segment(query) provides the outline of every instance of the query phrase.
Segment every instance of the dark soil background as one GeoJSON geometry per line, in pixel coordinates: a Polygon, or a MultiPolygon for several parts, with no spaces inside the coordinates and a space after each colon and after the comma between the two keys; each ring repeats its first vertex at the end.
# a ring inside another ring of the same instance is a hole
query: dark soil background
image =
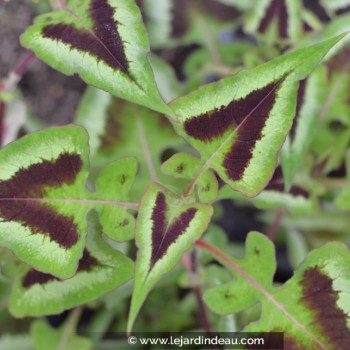
{"type": "MultiPolygon", "coordinates": [[[[24,74],[22,79],[18,85],[25,98],[29,107],[33,114],[50,125],[60,125],[68,123],[72,121],[80,98],[86,86],[78,77],[67,77],[57,72],[39,60],[35,60],[24,74]]],[[[24,32],[25,28],[31,24],[36,13],[34,11],[36,5],[18,0],[12,0],[8,1],[0,0],[0,80],[6,77],[15,64],[24,56],[27,51],[21,47],[19,40],[19,36],[24,32]]]]}

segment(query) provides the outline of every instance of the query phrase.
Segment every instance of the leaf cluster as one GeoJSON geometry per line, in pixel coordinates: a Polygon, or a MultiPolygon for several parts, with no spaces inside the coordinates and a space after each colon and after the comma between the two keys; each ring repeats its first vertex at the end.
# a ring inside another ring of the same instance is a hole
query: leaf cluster
{"type": "MultiPolygon", "coordinates": [[[[0,347],[86,349],[107,344],[102,335],[109,330],[127,332],[134,330],[183,331],[200,327],[207,331],[284,332],[285,349],[346,349],[350,340],[350,305],[348,300],[350,272],[349,240],[350,166],[349,43],[345,33],[350,19],[344,2],[326,1],[262,0],[256,5],[254,1],[216,0],[207,1],[153,0],[70,0],[54,2],[54,10],[39,14],[21,37],[21,44],[50,66],[66,75],[78,75],[88,86],[81,99],[72,125],[47,128],[32,115],[23,125],[28,134],[5,146],[0,152],[0,301],[14,317],[38,317],[57,314],[73,309],[64,325],[55,330],[39,319],[30,323],[30,335],[16,338],[9,335],[0,338],[0,347]],[[236,211],[257,207],[262,233],[244,231],[242,242],[233,241],[219,226],[225,226],[224,201],[234,203],[236,211]],[[275,249],[284,246],[292,274],[282,281],[275,279],[279,263],[275,249]],[[76,334],[83,306],[94,311],[93,322],[80,328],[98,335],[88,338],[76,334]],[[200,307],[201,323],[196,322],[196,301],[200,307]],[[180,314],[177,320],[170,316],[175,312],[180,314]]],[[[0,103],[9,103],[10,97],[1,91],[0,103]]],[[[6,312],[4,320],[12,319],[6,312]]]]}

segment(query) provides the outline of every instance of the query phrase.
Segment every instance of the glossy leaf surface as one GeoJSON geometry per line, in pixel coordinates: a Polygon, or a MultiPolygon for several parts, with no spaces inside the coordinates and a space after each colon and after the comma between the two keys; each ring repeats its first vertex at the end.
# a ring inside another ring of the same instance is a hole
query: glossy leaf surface
{"type": "Polygon", "coordinates": [[[220,260],[231,272],[234,278],[232,282],[208,290],[203,298],[214,311],[222,314],[238,312],[253,305],[257,302],[261,303],[261,318],[256,322],[251,323],[243,330],[251,332],[262,332],[277,331],[284,332],[285,349],[341,349],[346,347],[350,340],[349,317],[350,305],[348,299],[350,276],[349,270],[350,256],[348,249],[340,243],[329,243],[322,247],[311,252],[296,271],[293,277],[280,287],[274,287],[272,282],[276,267],[274,245],[264,236],[257,233],[250,233],[247,239],[245,257],[239,260],[224,256],[220,260]]]}
{"type": "Polygon", "coordinates": [[[66,280],[62,280],[50,274],[40,272],[27,266],[23,266],[18,274],[14,284],[10,298],[10,312],[17,317],[30,316],[37,316],[57,314],[76,306],[93,300],[117,287],[133,277],[133,262],[128,258],[119,252],[111,248],[101,237],[101,228],[97,222],[96,215],[92,216],[91,223],[87,239],[87,243],[82,257],[79,261],[77,272],[74,276],[66,280]]]}
{"type": "Polygon", "coordinates": [[[265,187],[271,177],[276,166],[277,155],[291,126],[295,113],[297,92],[300,80],[307,76],[332,46],[336,44],[343,36],[340,36],[309,48],[293,52],[275,59],[254,69],[244,71],[215,83],[210,84],[174,101],[171,105],[178,118],[173,121],[176,131],[201,153],[202,169],[213,168],[230,187],[241,192],[247,196],[255,196],[265,187]]]}
{"type": "Polygon", "coordinates": [[[100,172],[97,182],[98,192],[90,193],[85,186],[88,173],[88,139],[85,130],[75,125],[61,128],[52,128],[26,136],[2,149],[0,153],[0,244],[12,250],[18,258],[41,271],[53,274],[61,278],[71,277],[77,269],[77,264],[83,253],[87,229],[86,216],[90,208],[95,208],[101,216],[105,231],[114,239],[124,240],[133,237],[134,218],[127,213],[129,203],[123,202],[134,179],[137,168],[136,160],[132,158],[119,160],[100,172]],[[111,220],[105,220],[106,215],[111,220]]]}
{"type": "MultiPolygon", "coordinates": [[[[180,178],[193,179],[193,178],[200,167],[200,160],[196,157],[190,154],[182,153],[177,153],[169,159],[164,163],[163,163],[161,168],[164,173],[168,175],[180,178]]],[[[206,170],[201,175],[198,179],[196,185],[198,197],[201,202],[210,202],[216,200],[218,193],[218,183],[216,178],[213,172],[206,170]]]]}
{"type": "Polygon", "coordinates": [[[157,184],[152,184],[143,197],[139,211],[138,216],[136,232],[136,241],[138,248],[136,263],[134,288],[131,305],[128,324],[128,330],[130,331],[136,316],[147,295],[153,287],[165,273],[169,272],[179,261],[183,253],[190,248],[192,243],[205,231],[212,215],[212,209],[209,205],[187,202],[171,192],[157,184]]]}
{"type": "Polygon", "coordinates": [[[56,69],[67,75],[79,74],[87,83],[105,90],[114,95],[165,113],[172,113],[159,95],[148,59],[149,45],[147,36],[138,7],[132,0],[90,0],[86,1],[74,0],[69,0],[62,9],[37,17],[33,26],[29,27],[21,38],[22,44],[35,52],[37,56],[56,69]]]}

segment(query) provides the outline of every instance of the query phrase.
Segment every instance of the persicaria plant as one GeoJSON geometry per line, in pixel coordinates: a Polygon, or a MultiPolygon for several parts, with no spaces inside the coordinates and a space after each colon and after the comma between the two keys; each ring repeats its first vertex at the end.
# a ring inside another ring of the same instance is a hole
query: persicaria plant
{"type": "Polygon", "coordinates": [[[350,24],[349,1],[266,0],[252,1],[220,0],[69,0],[36,5],[37,16],[19,39],[28,52],[27,57],[3,81],[0,93],[3,140],[11,128],[14,103],[27,104],[17,84],[29,65],[36,57],[65,75],[78,75],[87,85],[71,125],[47,127],[32,113],[18,125],[11,142],[0,150],[0,300],[5,309],[0,312],[0,325],[7,334],[0,339],[0,349],[87,349],[128,348],[126,344],[104,338],[107,332],[153,331],[157,333],[196,330],[207,332],[283,332],[285,350],[308,349],[346,350],[350,343],[350,257],[349,253],[350,167],[349,40],[345,34],[350,24]],[[54,329],[51,316],[65,312],[62,323],[54,329]],[[280,278],[282,264],[287,267],[280,278]]]}

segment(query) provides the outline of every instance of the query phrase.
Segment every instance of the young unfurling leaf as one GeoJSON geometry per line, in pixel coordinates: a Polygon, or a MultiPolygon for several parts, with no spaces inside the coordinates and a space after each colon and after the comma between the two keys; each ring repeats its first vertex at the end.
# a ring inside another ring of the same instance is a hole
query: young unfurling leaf
{"type": "Polygon", "coordinates": [[[230,187],[241,192],[247,196],[255,196],[265,187],[271,177],[275,168],[277,155],[291,126],[295,114],[297,93],[299,81],[307,76],[327,52],[332,47],[344,36],[342,35],[309,48],[296,51],[277,58],[256,68],[241,72],[234,76],[228,77],[218,82],[210,84],[172,102],[171,106],[179,117],[173,120],[174,125],[179,134],[185,138],[190,144],[201,153],[202,171],[208,168],[213,168],[230,187]]]}
{"type": "Polygon", "coordinates": [[[86,132],[78,126],[68,126],[66,127],[49,129],[29,135],[5,147],[0,153],[0,243],[15,253],[17,257],[40,271],[52,274],[60,278],[69,278],[75,273],[79,259],[82,258],[87,228],[86,216],[91,208],[95,208],[101,216],[101,220],[107,234],[118,241],[133,238],[134,218],[127,212],[127,208],[133,205],[127,202],[128,192],[136,174],[137,164],[134,158],[123,159],[111,164],[106,170],[102,170],[97,181],[98,192],[90,193],[85,186],[88,173],[88,140],[86,132]]]}
{"type": "Polygon", "coordinates": [[[204,296],[205,301],[216,312],[222,314],[235,313],[260,302],[262,310],[259,321],[248,324],[243,330],[249,332],[284,332],[285,349],[346,349],[350,340],[350,306],[348,299],[350,276],[349,270],[350,256],[348,249],[340,243],[330,243],[311,252],[295,272],[294,276],[281,287],[273,287],[272,281],[276,266],[273,244],[263,235],[256,233],[249,233],[246,244],[246,254],[244,259],[239,260],[222,255],[223,259],[219,259],[231,272],[235,278],[232,282],[209,289],[204,296]]]}
{"type": "Polygon", "coordinates": [[[130,331],[137,314],[149,292],[164,274],[170,271],[178,262],[185,251],[189,249],[194,240],[198,239],[206,228],[212,215],[212,207],[208,205],[195,203],[190,203],[185,201],[166,189],[157,184],[152,184],[145,194],[143,198],[139,209],[136,232],[136,241],[138,248],[135,272],[135,278],[134,287],[128,324],[128,330],[130,331]]]}
{"type": "Polygon", "coordinates": [[[165,113],[171,112],[158,93],[152,70],[147,59],[149,48],[148,38],[141,17],[140,12],[134,1],[130,0],[119,1],[115,0],[89,0],[85,1],[69,0],[62,9],[37,17],[33,26],[29,27],[21,38],[22,44],[35,52],[37,56],[56,69],[67,75],[79,74],[87,83],[107,91],[114,95],[165,113]]]}
{"type": "MultiPolygon", "coordinates": [[[[179,178],[193,179],[200,167],[200,160],[196,157],[190,154],[182,153],[177,153],[165,162],[162,165],[161,169],[165,174],[179,178]]],[[[211,202],[217,199],[218,193],[218,182],[213,172],[209,170],[205,170],[197,180],[197,189],[198,197],[201,202],[211,202]]]]}

